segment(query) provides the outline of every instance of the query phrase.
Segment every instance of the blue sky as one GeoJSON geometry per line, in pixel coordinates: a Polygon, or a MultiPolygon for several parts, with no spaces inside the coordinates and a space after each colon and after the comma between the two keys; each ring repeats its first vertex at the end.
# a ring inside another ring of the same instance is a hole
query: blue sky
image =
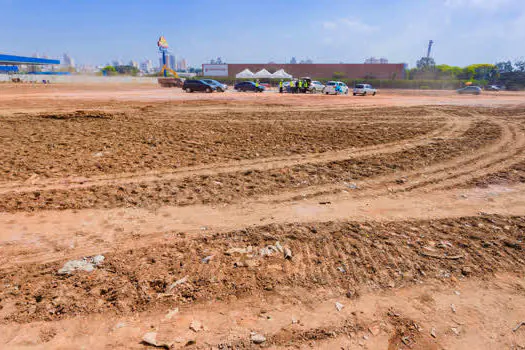
{"type": "Polygon", "coordinates": [[[362,62],[368,56],[385,57],[392,62],[403,62],[413,66],[418,58],[425,54],[429,38],[434,40],[433,56],[438,64],[465,65],[472,63],[493,63],[500,60],[512,60],[525,57],[525,0],[349,0],[337,1],[315,0],[226,0],[160,1],[42,0],[0,0],[2,10],[0,52],[27,55],[40,52],[56,58],[66,51],[80,64],[102,64],[115,59],[143,61],[146,57],[157,63],[156,40],[160,34],[165,35],[173,52],[188,59],[195,66],[218,56],[231,63],[254,62],[284,62],[294,56],[300,59],[310,58],[316,62],[362,62]]]}

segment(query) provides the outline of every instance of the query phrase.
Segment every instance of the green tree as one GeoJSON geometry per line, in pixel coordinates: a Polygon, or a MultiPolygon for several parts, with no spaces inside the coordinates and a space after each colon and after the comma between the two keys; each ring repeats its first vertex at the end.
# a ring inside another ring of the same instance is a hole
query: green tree
{"type": "Polygon", "coordinates": [[[435,60],[431,57],[423,57],[417,61],[416,64],[417,68],[422,71],[430,71],[434,70],[435,65],[435,60]]]}
{"type": "Polygon", "coordinates": [[[122,66],[117,66],[113,68],[120,74],[123,75],[133,75],[133,76],[137,75],[139,71],[138,68],[135,67],[130,65],[120,65],[122,66]]]}
{"type": "Polygon", "coordinates": [[[523,60],[519,60],[514,62],[514,66],[516,67],[516,71],[521,72],[525,72],[525,61],[523,60]]]}
{"type": "Polygon", "coordinates": [[[469,77],[469,79],[484,80],[491,80],[496,79],[499,75],[499,73],[496,65],[490,64],[474,64],[466,67],[469,77]]]}
{"type": "Polygon", "coordinates": [[[458,76],[462,75],[461,74],[463,69],[460,67],[455,66],[451,66],[445,64],[439,65],[438,65],[434,68],[436,68],[436,78],[439,79],[445,80],[450,79],[458,79],[458,76]]]}
{"type": "Polygon", "coordinates": [[[506,61],[502,62],[499,62],[495,65],[499,72],[500,73],[506,73],[513,72],[514,69],[512,64],[511,61],[506,61]]]}
{"type": "Polygon", "coordinates": [[[115,67],[111,66],[107,66],[103,68],[102,71],[105,75],[116,75],[117,73],[115,67]]]}

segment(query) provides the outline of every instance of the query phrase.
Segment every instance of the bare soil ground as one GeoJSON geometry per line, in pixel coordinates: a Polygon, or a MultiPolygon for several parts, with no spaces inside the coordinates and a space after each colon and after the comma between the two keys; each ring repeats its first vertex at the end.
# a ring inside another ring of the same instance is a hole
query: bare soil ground
{"type": "Polygon", "coordinates": [[[162,89],[150,86],[80,85],[35,86],[3,84],[0,91],[0,348],[105,348],[140,349],[154,346],[142,341],[146,332],[154,332],[159,347],[196,349],[299,348],[346,349],[525,349],[525,300],[525,94],[508,92],[470,97],[447,92],[385,91],[374,97],[255,94],[185,94],[176,89],[162,89]],[[88,271],[58,272],[67,262],[103,254],[105,260],[88,271]],[[260,345],[254,341],[254,332],[266,338],[260,345]]]}

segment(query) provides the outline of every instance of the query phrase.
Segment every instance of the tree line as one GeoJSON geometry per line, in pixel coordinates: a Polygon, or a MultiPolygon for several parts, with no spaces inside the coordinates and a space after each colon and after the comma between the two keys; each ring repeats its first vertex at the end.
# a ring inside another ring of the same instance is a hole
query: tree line
{"type": "Polygon", "coordinates": [[[430,57],[422,57],[417,63],[415,68],[407,70],[406,79],[413,80],[455,80],[465,82],[469,81],[475,84],[484,86],[492,84],[505,86],[508,90],[520,90],[525,89],[525,60],[520,60],[499,62],[495,64],[474,64],[464,67],[452,66],[444,64],[436,65],[434,59],[430,57]]]}

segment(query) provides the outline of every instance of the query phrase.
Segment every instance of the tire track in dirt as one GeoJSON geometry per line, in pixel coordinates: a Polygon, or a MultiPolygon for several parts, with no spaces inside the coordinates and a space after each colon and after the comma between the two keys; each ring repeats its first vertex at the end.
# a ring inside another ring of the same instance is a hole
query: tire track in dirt
{"type": "Polygon", "coordinates": [[[500,143],[479,154],[455,165],[448,164],[440,171],[426,173],[427,176],[423,180],[404,189],[405,191],[409,191],[422,188],[426,191],[430,191],[449,188],[465,183],[474,178],[506,168],[520,160],[525,151],[525,134],[515,125],[506,125],[501,121],[500,125],[503,129],[503,136],[500,143]]]}
{"type": "Polygon", "coordinates": [[[286,224],[310,224],[336,221],[353,220],[360,223],[365,223],[371,220],[383,222],[406,220],[454,218],[465,216],[476,216],[481,212],[503,215],[522,215],[525,211],[525,185],[502,190],[494,189],[461,190],[462,194],[468,195],[468,200],[460,197],[456,191],[436,192],[423,195],[415,192],[400,193],[393,196],[383,196],[358,198],[349,194],[335,194],[300,201],[272,203],[264,202],[253,202],[223,206],[198,205],[182,207],[163,207],[153,211],[146,209],[111,209],[48,211],[33,214],[23,213],[4,214],[0,219],[0,226],[6,228],[0,234],[0,266],[7,268],[33,263],[47,263],[66,258],[72,259],[109,252],[120,249],[155,246],[154,242],[171,241],[173,231],[183,232],[189,237],[207,235],[211,232],[228,232],[232,230],[250,229],[255,225],[286,224]],[[319,200],[330,201],[330,205],[320,205],[319,200]]]}
{"type": "MultiPolygon", "coordinates": [[[[481,149],[477,152],[467,155],[462,154],[449,161],[420,169],[395,173],[364,181],[354,181],[360,190],[355,192],[355,196],[359,198],[379,196],[383,195],[417,190],[427,192],[443,189],[450,189],[476,178],[505,169],[521,160],[525,152],[525,134],[516,124],[510,124],[506,121],[490,120],[502,129],[502,137],[495,143],[481,149]]],[[[347,190],[340,185],[321,185],[297,191],[292,191],[273,196],[264,197],[263,201],[277,202],[295,200],[302,198],[307,198],[347,190]]]]}
{"type": "MultiPolygon", "coordinates": [[[[73,225],[68,225],[69,233],[64,232],[64,227],[60,227],[56,234],[49,235],[36,235],[35,239],[39,241],[42,246],[42,257],[46,256],[52,260],[66,252],[70,255],[87,253],[102,249],[108,249],[113,244],[126,239],[135,232],[153,233],[150,226],[147,230],[147,226],[155,225],[155,223],[141,223],[135,218],[130,218],[134,223],[134,227],[122,227],[122,233],[107,234],[121,228],[113,225],[120,219],[113,217],[118,210],[110,214],[108,223],[93,227],[94,233],[92,238],[83,237],[84,224],[80,225],[76,222],[86,222],[81,215],[74,220],[75,215],[63,213],[73,219],[73,225]],[[63,242],[64,234],[69,237],[70,242],[63,242]],[[49,254],[49,248],[44,247],[51,247],[57,254],[49,254]],[[96,231],[99,229],[108,232],[103,235],[96,231]]],[[[262,198],[256,198],[242,203],[242,208],[251,207],[257,208],[256,215],[235,206],[229,206],[221,213],[225,217],[235,217],[240,226],[261,222],[265,218],[272,218],[282,205],[289,206],[286,202],[297,198],[289,196],[297,196],[301,192],[300,198],[319,195],[319,190],[326,192],[332,188],[321,186],[316,188],[308,188],[275,196],[269,196],[262,198]]],[[[354,210],[365,203],[369,198],[380,197],[386,193],[397,192],[408,192],[402,184],[385,192],[385,186],[397,186],[392,183],[400,174],[386,176],[374,184],[374,180],[367,182],[360,183],[359,186],[363,185],[363,190],[354,191],[341,201],[337,195],[326,195],[322,198],[327,202],[334,201],[335,205],[344,207],[350,202],[354,202],[351,210],[354,210]]],[[[218,213],[209,212],[202,206],[197,205],[178,210],[175,208],[169,209],[170,215],[175,215],[176,220],[155,218],[155,221],[166,223],[170,227],[177,227],[183,230],[195,228],[195,226],[210,224],[217,223],[212,217],[218,213]],[[191,215],[192,211],[202,212],[201,218],[196,220],[191,215]],[[188,225],[180,224],[189,221],[188,225]]],[[[476,154],[466,161],[476,167],[478,158],[493,159],[486,154],[500,154],[504,159],[505,155],[501,153],[501,149],[508,147],[509,142],[519,146],[519,142],[516,142],[522,135],[502,126],[503,130],[502,136],[497,143],[481,150],[483,155],[476,154]]],[[[31,260],[37,258],[34,244],[29,244],[27,254],[19,254],[18,262],[31,260]]],[[[440,163],[439,165],[429,171],[433,176],[446,174],[451,177],[450,171],[440,163]]],[[[321,215],[314,220],[328,220],[340,218],[342,213],[332,213],[333,216],[321,215]]],[[[465,158],[449,162],[455,169],[465,163],[465,158]]],[[[41,221],[56,215],[62,217],[64,216],[52,211],[43,215],[41,221]]],[[[305,216],[293,218],[294,221],[303,221],[307,220],[305,216]]],[[[158,225],[155,230],[161,234],[166,230],[158,225]]],[[[412,172],[420,176],[426,175],[419,170],[412,172]]],[[[331,189],[340,192],[341,185],[331,189]]],[[[311,200],[305,207],[314,205],[311,200]]],[[[406,216],[411,216],[408,206],[406,216]]],[[[404,199],[410,201],[410,197],[404,199]]]]}
{"type": "Polygon", "coordinates": [[[23,182],[14,182],[0,183],[0,194],[12,192],[30,192],[40,190],[50,190],[82,188],[115,184],[124,184],[153,181],[167,181],[180,179],[193,176],[209,176],[221,173],[229,173],[258,170],[268,170],[296,165],[309,164],[316,164],[380,154],[395,153],[404,150],[428,144],[436,138],[443,139],[456,137],[465,131],[469,127],[470,121],[453,118],[440,127],[427,134],[422,135],[415,138],[361,148],[352,148],[319,154],[307,154],[284,157],[274,157],[205,166],[187,167],[167,172],[154,172],[139,174],[126,174],[103,176],[95,176],[87,178],[64,178],[44,180],[31,180],[23,182]]]}

